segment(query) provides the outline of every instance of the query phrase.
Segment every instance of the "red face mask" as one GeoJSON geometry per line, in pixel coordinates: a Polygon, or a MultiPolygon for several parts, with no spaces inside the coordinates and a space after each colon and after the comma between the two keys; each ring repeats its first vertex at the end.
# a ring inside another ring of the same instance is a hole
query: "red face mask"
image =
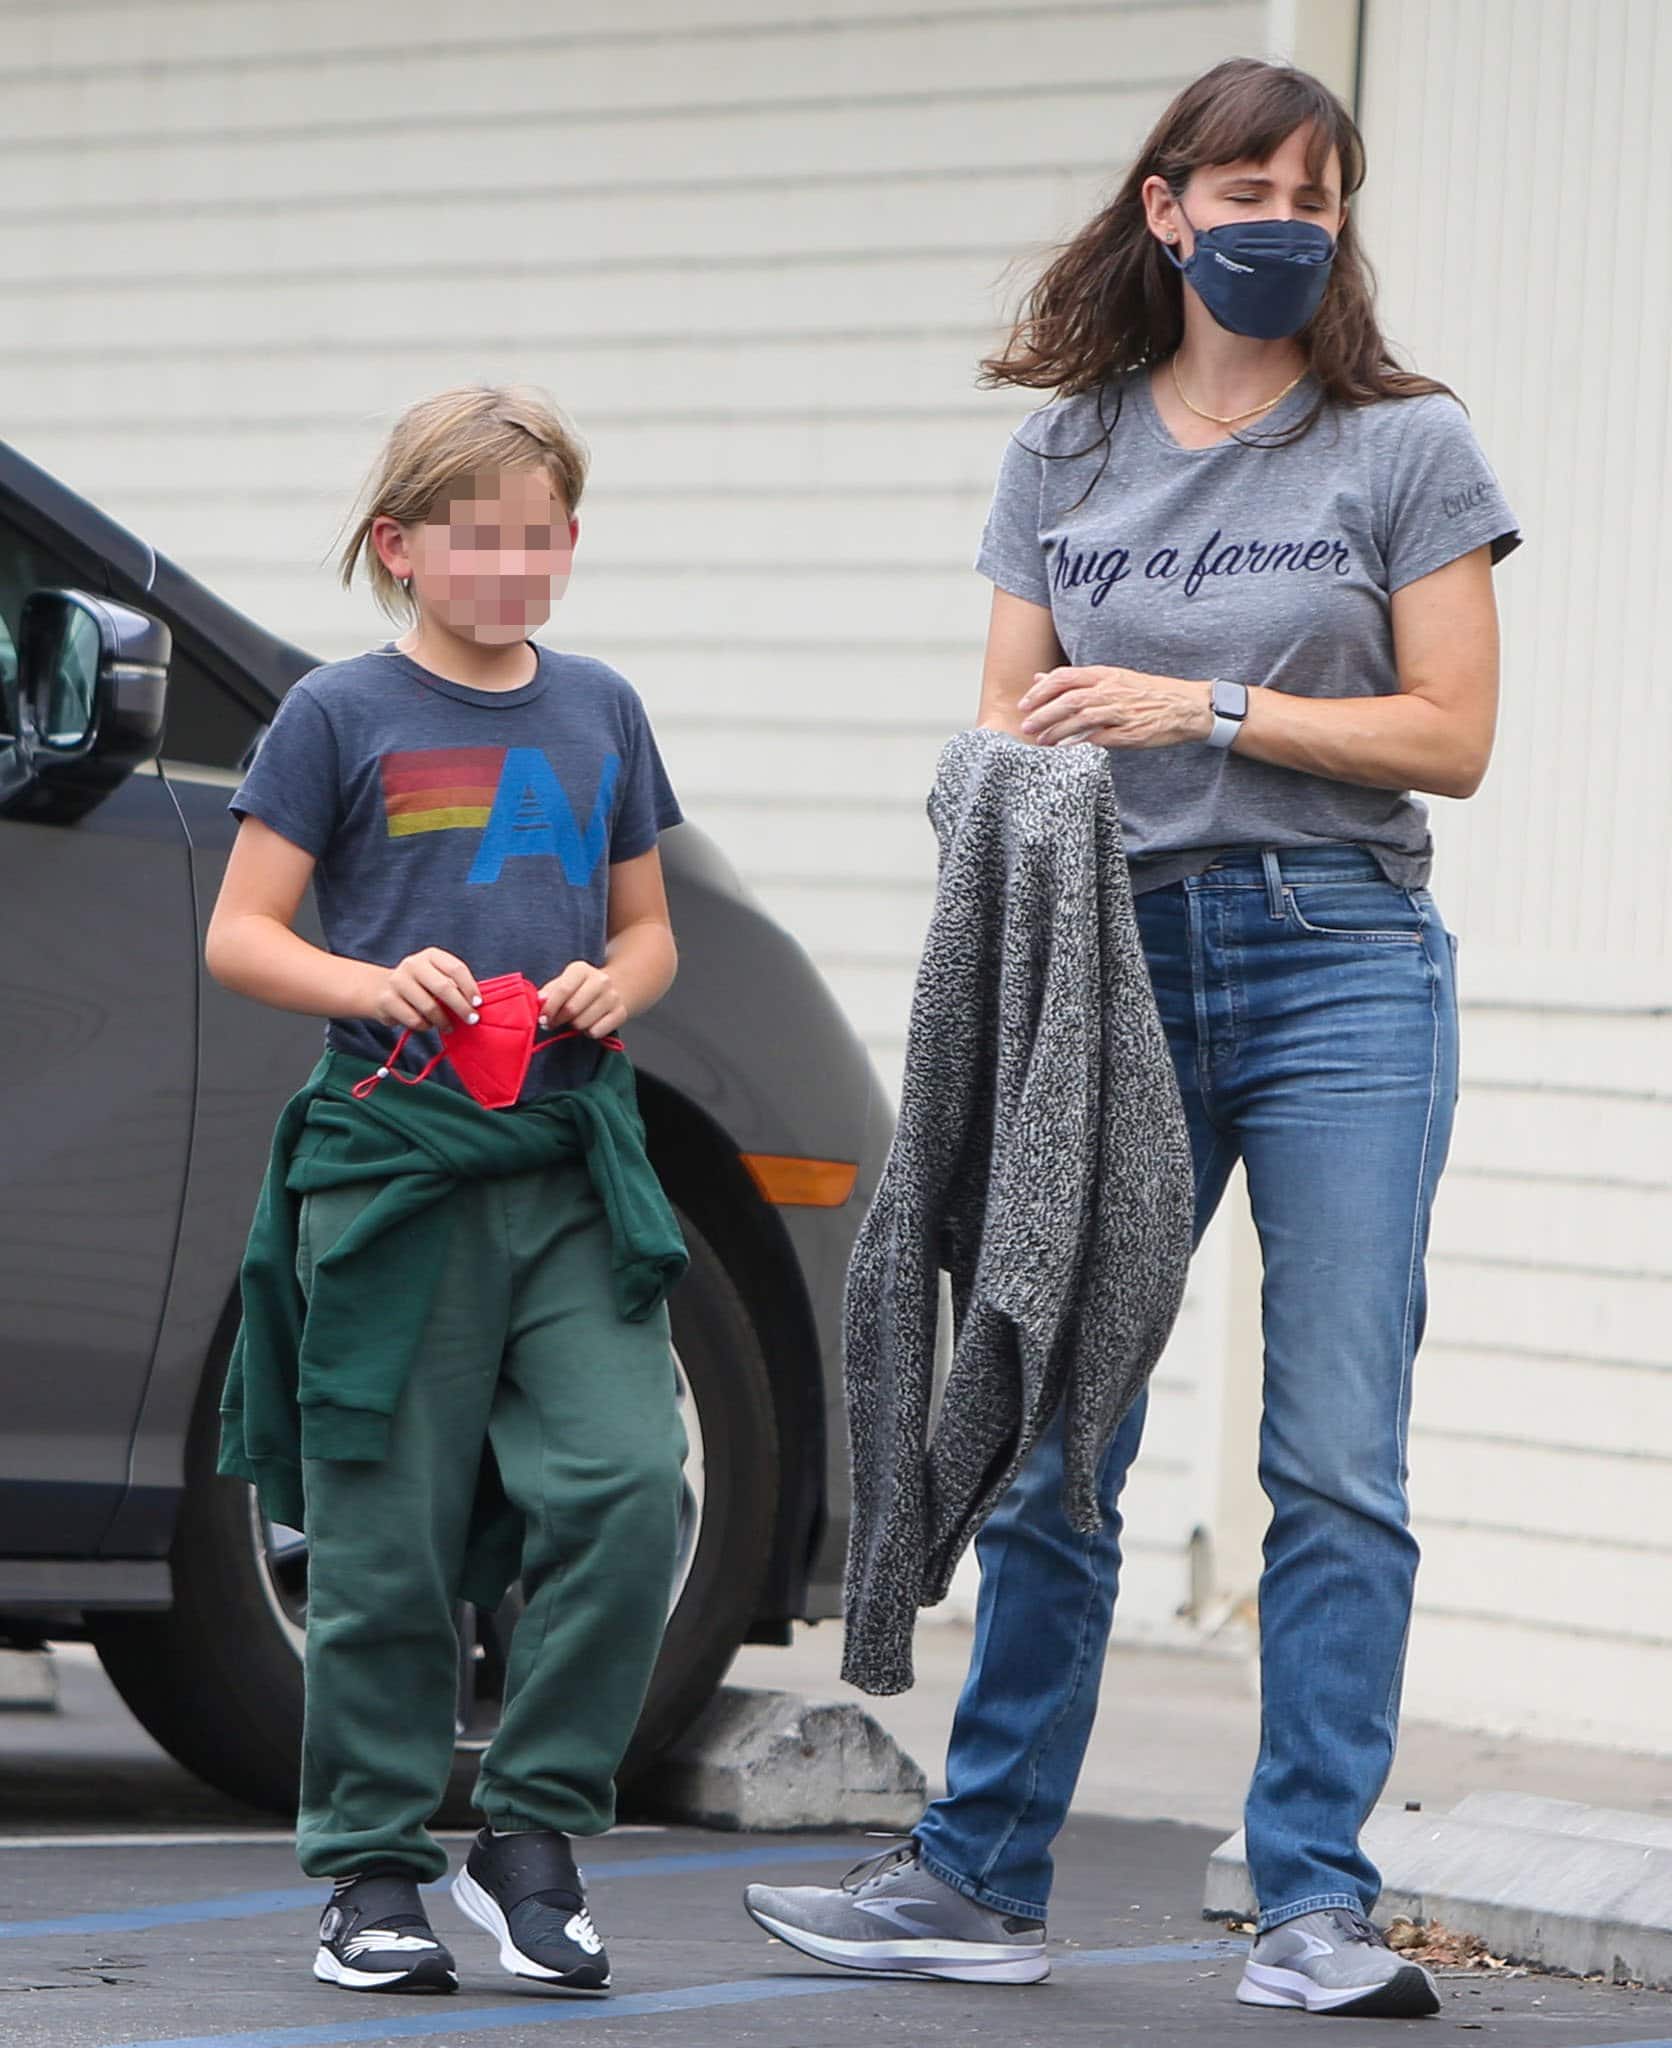
{"type": "MultiPolygon", "coordinates": [[[[518,1102],[534,1055],[566,1039],[588,1036],[570,1027],[537,1044],[540,1004],[538,988],[521,973],[490,977],[479,984],[478,1023],[469,1026],[453,1015],[440,1027],[444,1045],[417,1075],[402,1074],[394,1065],[412,1032],[403,1031],[386,1064],[351,1090],[356,1099],[366,1099],[385,1077],[413,1086],[426,1079],[443,1058],[448,1059],[470,1095],[485,1109],[509,1108],[518,1102]]],[[[613,1036],[591,1041],[609,1050],[624,1051],[621,1039],[613,1036]]]]}

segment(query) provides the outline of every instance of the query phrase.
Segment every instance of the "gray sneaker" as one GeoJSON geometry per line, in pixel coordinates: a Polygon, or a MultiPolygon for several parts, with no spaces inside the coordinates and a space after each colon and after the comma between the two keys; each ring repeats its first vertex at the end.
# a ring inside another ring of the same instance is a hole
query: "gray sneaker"
{"type": "Polygon", "coordinates": [[[1236,1996],[1240,2002],[1259,2006],[1299,2008],[1311,2013],[1380,2017],[1421,2017],[1439,2012],[1441,2002],[1435,1981],[1424,1967],[1400,1959],[1373,1925],[1357,1911],[1333,1908],[1302,1915],[1278,1925],[1255,1941],[1236,1996]]]}
{"type": "Polygon", "coordinates": [[[916,1842],[904,1843],[858,1864],[836,1888],[748,1886],[744,1898],[749,1915],[766,1931],[818,1961],[857,1970],[976,1983],[1035,1983],[1049,1976],[1044,1923],[991,1910],[965,1898],[921,1867],[916,1842]]]}

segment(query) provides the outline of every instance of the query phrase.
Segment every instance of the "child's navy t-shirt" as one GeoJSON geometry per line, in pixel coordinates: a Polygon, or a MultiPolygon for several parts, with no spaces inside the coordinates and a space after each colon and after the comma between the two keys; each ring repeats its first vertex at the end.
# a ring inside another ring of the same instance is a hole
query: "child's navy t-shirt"
{"type": "MultiPolygon", "coordinates": [[[[604,964],[610,866],[643,855],[681,816],[640,699],[626,679],[600,661],[538,648],[535,677],[517,690],[487,691],[444,680],[390,646],[311,671],[288,690],[229,809],[256,818],[316,858],[313,885],[324,936],[333,953],[390,967],[425,947],[441,947],[462,960],[479,980],[517,971],[541,987],[575,960],[604,964]]],[[[534,1058],[521,1099],[582,1083],[597,1070],[597,1048],[569,1039],[534,1058]]],[[[399,1032],[372,1019],[332,1018],[326,1044],[379,1063],[389,1056],[399,1032]]],[[[442,1043],[436,1033],[414,1033],[400,1059],[402,1071],[415,1072],[442,1043]]],[[[430,1078],[463,1087],[444,1060],[430,1078]]]]}

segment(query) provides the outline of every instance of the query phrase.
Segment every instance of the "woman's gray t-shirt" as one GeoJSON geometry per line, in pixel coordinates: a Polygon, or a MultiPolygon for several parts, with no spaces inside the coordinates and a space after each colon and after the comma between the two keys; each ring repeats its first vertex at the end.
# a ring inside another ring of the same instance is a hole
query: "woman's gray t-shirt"
{"type": "MultiPolygon", "coordinates": [[[[1220,677],[1303,696],[1348,697],[1397,693],[1390,601],[1394,592],[1484,544],[1499,562],[1520,542],[1516,521],[1459,405],[1444,394],[1327,409],[1298,441],[1269,447],[1235,439],[1187,450],[1165,428],[1144,371],[1031,413],[1006,449],[976,564],[998,587],[1050,610],[1068,665],[1114,665],[1149,674],[1205,680],[1220,677]]],[[[1427,806],[1410,794],[1356,786],[1196,743],[1108,751],[1135,889],[1154,888],[1200,870],[1226,850],[1349,842],[1367,847],[1390,880],[1410,889],[1426,885],[1433,859],[1427,806]]],[[[1310,377],[1260,425],[1266,436],[1302,420],[1318,394],[1310,377]]]]}

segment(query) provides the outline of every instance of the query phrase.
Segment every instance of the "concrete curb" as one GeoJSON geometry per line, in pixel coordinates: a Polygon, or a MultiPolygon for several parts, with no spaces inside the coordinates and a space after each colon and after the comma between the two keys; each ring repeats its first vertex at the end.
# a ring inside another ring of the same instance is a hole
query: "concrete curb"
{"type": "Polygon", "coordinates": [[[658,1819],[726,1830],[779,1832],[822,1829],[908,1831],[923,1814],[926,1795],[925,1773],[870,1716],[854,1702],[812,1702],[796,1694],[723,1687],[683,1739],[633,1788],[634,1810],[658,1819]]]}
{"type": "Polygon", "coordinates": [[[51,1653],[46,1650],[0,1649],[0,1711],[57,1712],[59,1705],[58,1675],[51,1653]]]}
{"type": "MultiPolygon", "coordinates": [[[[1444,1816],[1378,1806],[1363,1830],[1363,1846],[1384,1874],[1378,1911],[1476,1934],[1508,1961],[1672,1989],[1672,1820],[1516,1794],[1475,1793],[1444,1816]]],[[[1204,1903],[1205,1917],[1254,1917],[1254,1902],[1241,1830],[1218,1848],[1210,1860],[1204,1903]]]]}

